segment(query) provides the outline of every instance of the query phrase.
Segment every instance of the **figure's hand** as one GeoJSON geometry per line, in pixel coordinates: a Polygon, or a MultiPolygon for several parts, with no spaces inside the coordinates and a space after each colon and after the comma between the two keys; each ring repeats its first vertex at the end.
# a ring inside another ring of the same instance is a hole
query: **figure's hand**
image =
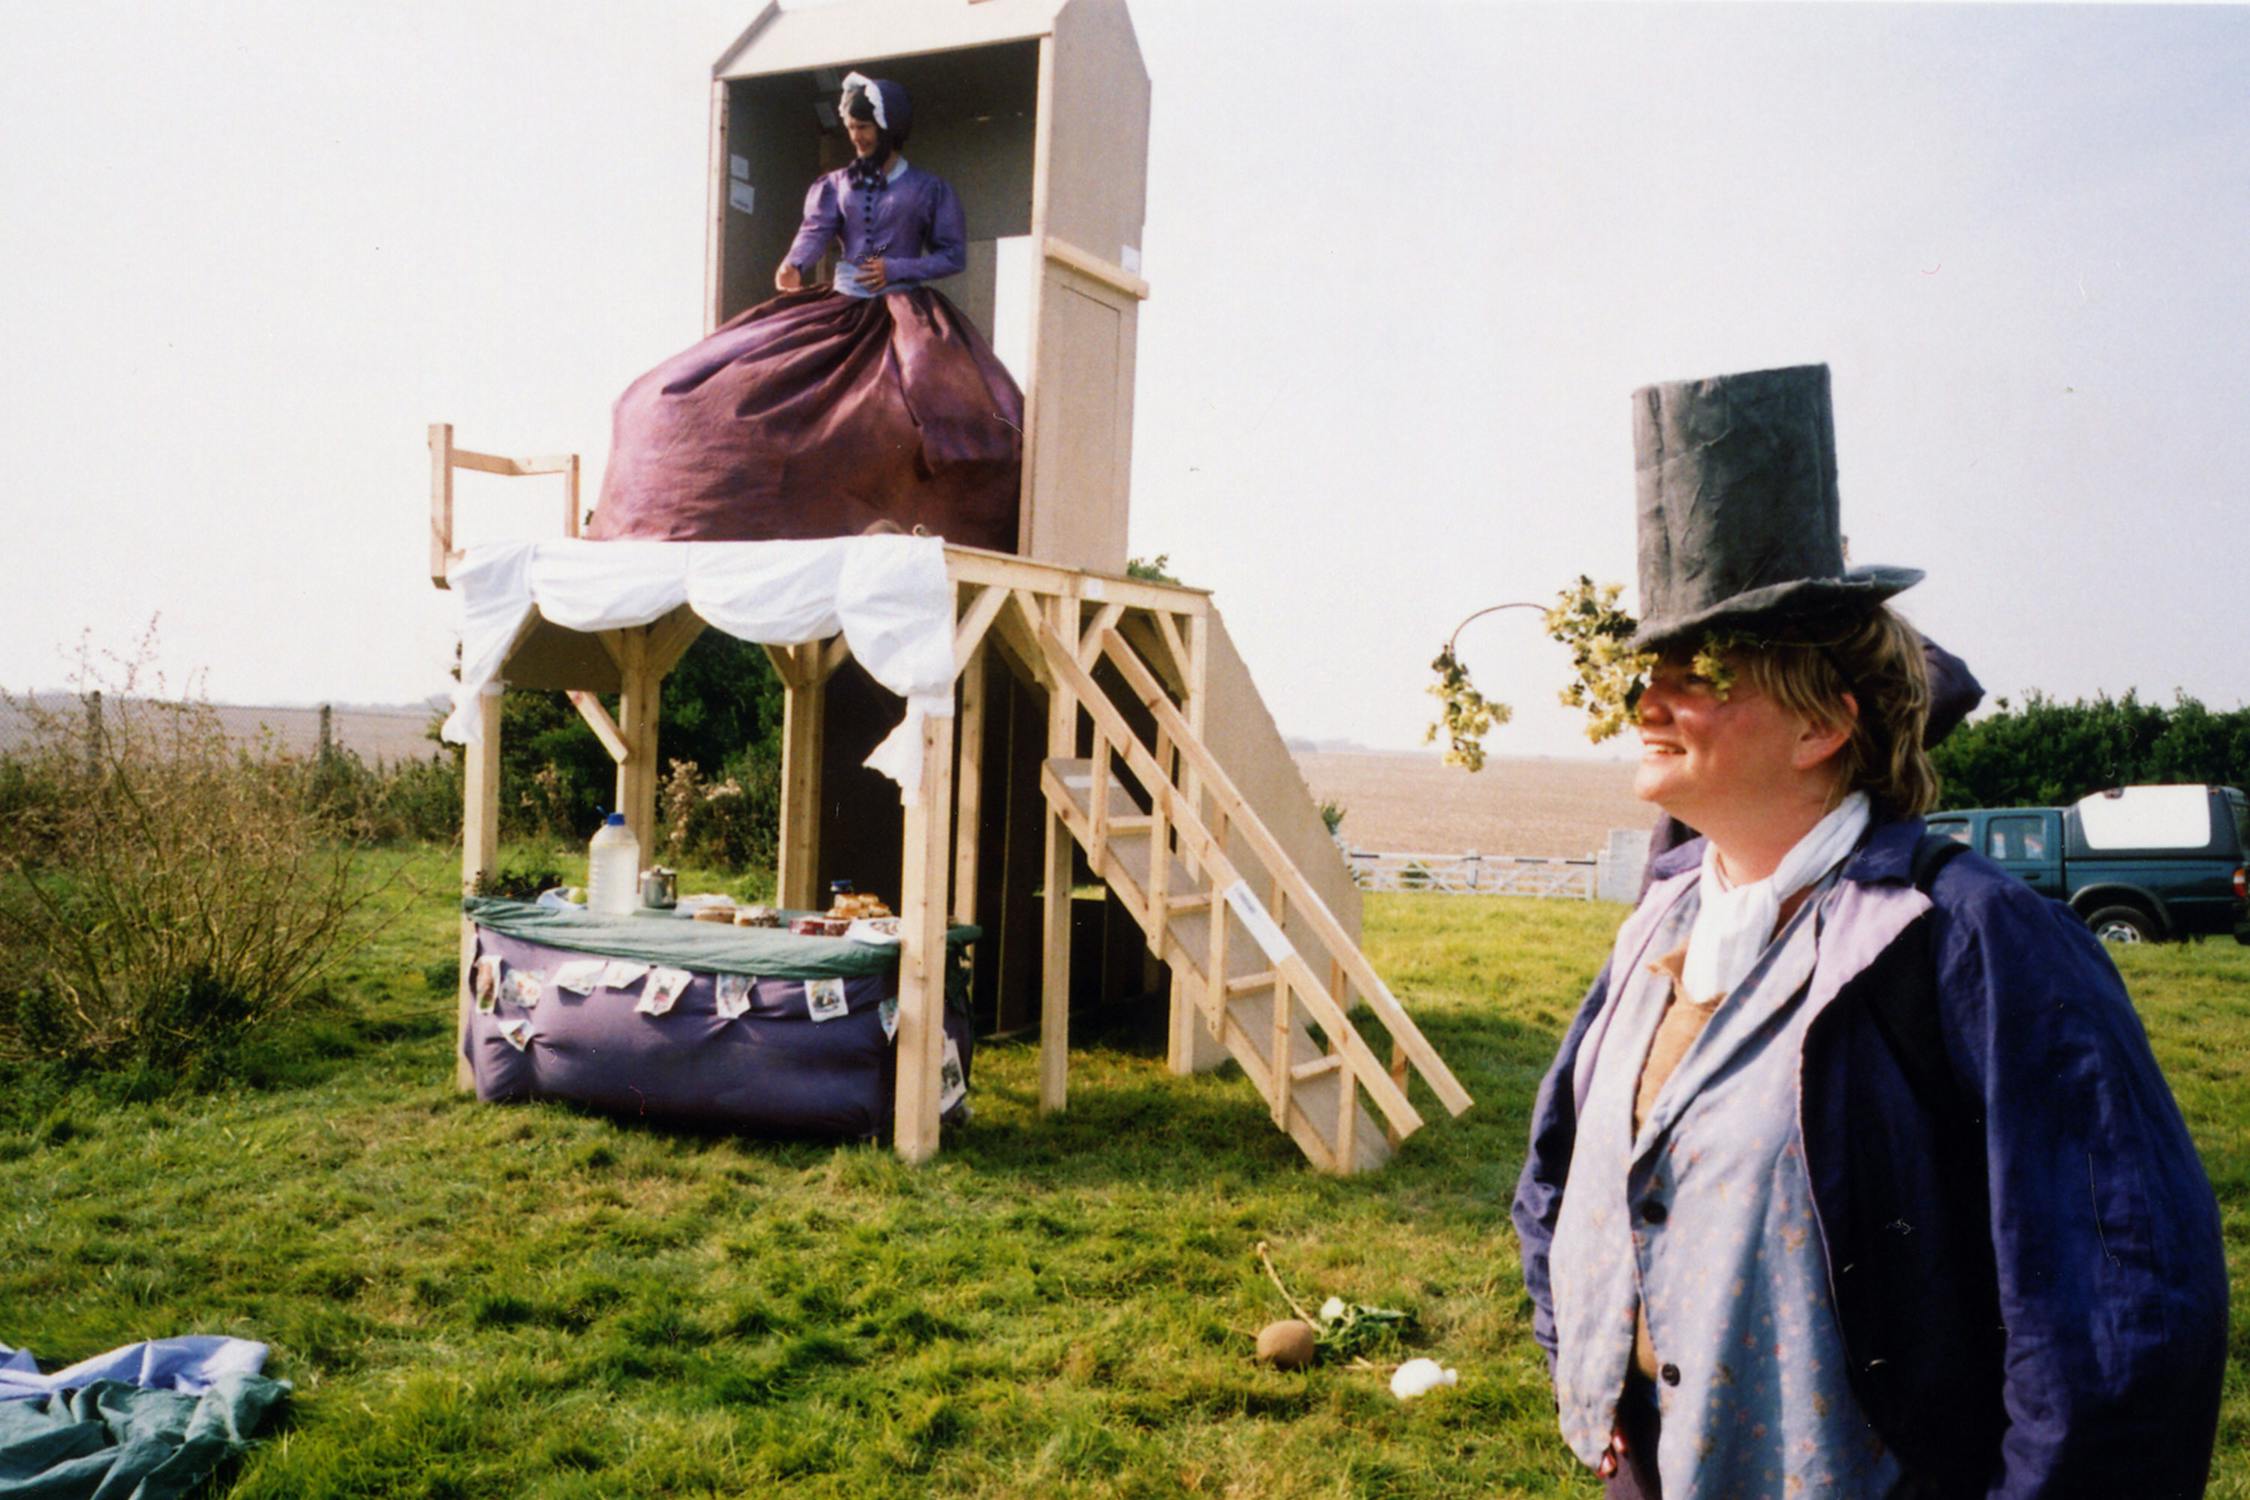
{"type": "Polygon", "coordinates": [[[1621,1428],[1614,1427],[1608,1450],[1604,1452],[1594,1468],[1597,1477],[1607,1480],[1619,1472],[1623,1461],[1629,1451],[1627,1439],[1621,1428]]]}
{"type": "Polygon", "coordinates": [[[785,262],[776,271],[774,281],[777,290],[787,292],[802,289],[804,284],[802,272],[795,265],[785,262]]]}
{"type": "Polygon", "coordinates": [[[871,256],[862,262],[860,268],[862,283],[869,292],[879,292],[887,283],[885,260],[879,256],[871,256]]]}

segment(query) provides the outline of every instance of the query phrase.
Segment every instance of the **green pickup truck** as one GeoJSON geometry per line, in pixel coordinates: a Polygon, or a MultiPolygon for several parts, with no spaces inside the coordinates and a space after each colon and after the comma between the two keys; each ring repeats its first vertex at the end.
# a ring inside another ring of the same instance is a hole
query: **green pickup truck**
{"type": "Polygon", "coordinates": [[[1979,851],[2044,894],[2064,902],[2104,941],[2133,942],[2231,932],[2238,942],[2250,944],[2250,800],[2236,787],[2168,786],[2122,787],[2089,795],[2070,807],[1949,810],[1929,815],[1927,827],[1979,851]]]}

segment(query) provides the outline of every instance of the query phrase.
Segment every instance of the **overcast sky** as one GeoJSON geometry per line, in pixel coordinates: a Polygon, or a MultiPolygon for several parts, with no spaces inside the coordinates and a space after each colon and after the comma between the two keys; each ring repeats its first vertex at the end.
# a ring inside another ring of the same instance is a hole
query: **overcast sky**
{"type": "MultiPolygon", "coordinates": [[[[1845,525],[1856,561],[1918,564],[1932,576],[1900,604],[2001,694],[2187,693],[2228,708],[2250,695],[2242,589],[2250,379],[2250,10],[1999,6],[1571,6],[1138,0],[1132,7],[1154,91],[1131,545],[1210,588],[1285,731],[1394,748],[1420,743],[1428,661],[1458,619],[1493,601],[1549,598],[1575,575],[1633,576],[1629,391],[1649,382],[1821,359],[1833,365],[1845,525]]],[[[13,564],[0,597],[0,688],[57,686],[82,634],[121,647],[159,611],[165,662],[233,702],[403,701],[446,688],[452,602],[426,582],[427,422],[454,421],[464,444],[519,454],[579,450],[597,494],[612,400],[631,378],[701,333],[709,65],[756,12],[755,2],[95,3],[10,5],[0,71],[0,482],[13,564]]],[[[1472,625],[1461,648],[1481,687],[1519,707],[1500,753],[1584,753],[1574,720],[1552,702],[1566,662],[1524,613],[1472,625]]],[[[550,489],[471,478],[462,494],[471,528],[552,527],[550,489]]]]}

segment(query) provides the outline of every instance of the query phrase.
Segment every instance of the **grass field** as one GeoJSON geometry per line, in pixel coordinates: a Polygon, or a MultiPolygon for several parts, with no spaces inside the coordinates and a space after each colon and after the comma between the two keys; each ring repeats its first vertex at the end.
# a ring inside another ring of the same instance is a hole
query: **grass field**
{"type": "MultiPolygon", "coordinates": [[[[244,1062],[247,1082],[228,1093],[133,1100],[117,1090],[15,1091],[0,1109],[0,1337],[59,1361],[145,1337],[201,1330],[264,1339],[299,1394],[287,1425],[229,1476],[235,1497],[742,1495],[1426,1496],[1598,1494],[1557,1440],[1504,1217],[1534,1083],[1620,912],[1614,907],[1446,897],[1373,897],[1366,912],[1369,952],[1480,1102],[1459,1121],[1436,1117],[1379,1176],[1339,1182],[1312,1173],[1238,1077],[1172,1080],[1156,1059],[1091,1048],[1075,1052],[1068,1114],[1036,1118],[1033,1049],[1001,1043],[978,1051],[974,1122],[918,1171],[871,1147],[766,1143],[614,1122],[557,1106],[483,1107],[451,1090],[451,992],[433,993],[421,970],[454,951],[448,865],[435,853],[413,858],[381,936],[355,959],[335,1001],[244,1062]],[[1386,1361],[1425,1352],[1460,1370],[1460,1386],[1402,1405],[1372,1370],[1272,1373],[1248,1358],[1254,1330],[1287,1311],[1258,1266],[1261,1239],[1298,1295],[1410,1308],[1418,1323],[1386,1361]]],[[[2221,1192],[2238,1303],[2218,1496],[2250,1497],[2250,1318],[2241,1306],[2250,1263],[2250,950],[2217,944],[2125,952],[2126,971],[2221,1192]]]]}

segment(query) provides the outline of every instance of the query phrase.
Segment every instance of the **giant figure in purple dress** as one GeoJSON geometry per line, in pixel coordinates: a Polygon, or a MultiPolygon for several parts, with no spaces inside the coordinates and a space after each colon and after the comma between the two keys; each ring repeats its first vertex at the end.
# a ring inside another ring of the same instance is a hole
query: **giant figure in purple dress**
{"type": "Polygon", "coordinates": [[[823,537],[920,528],[959,543],[1008,550],[1016,547],[1022,418],[1022,393],[975,326],[929,282],[961,272],[966,263],[966,228],[959,200],[942,178],[908,163],[900,152],[911,128],[911,101],[899,84],[850,74],[839,107],[854,149],[853,162],[816,180],[806,197],[802,226],[775,279],[778,293],[635,381],[616,403],[611,458],[590,535],[601,539],[728,540],[823,537]],[[806,285],[807,275],[839,241],[842,251],[832,285],[806,285]]]}

